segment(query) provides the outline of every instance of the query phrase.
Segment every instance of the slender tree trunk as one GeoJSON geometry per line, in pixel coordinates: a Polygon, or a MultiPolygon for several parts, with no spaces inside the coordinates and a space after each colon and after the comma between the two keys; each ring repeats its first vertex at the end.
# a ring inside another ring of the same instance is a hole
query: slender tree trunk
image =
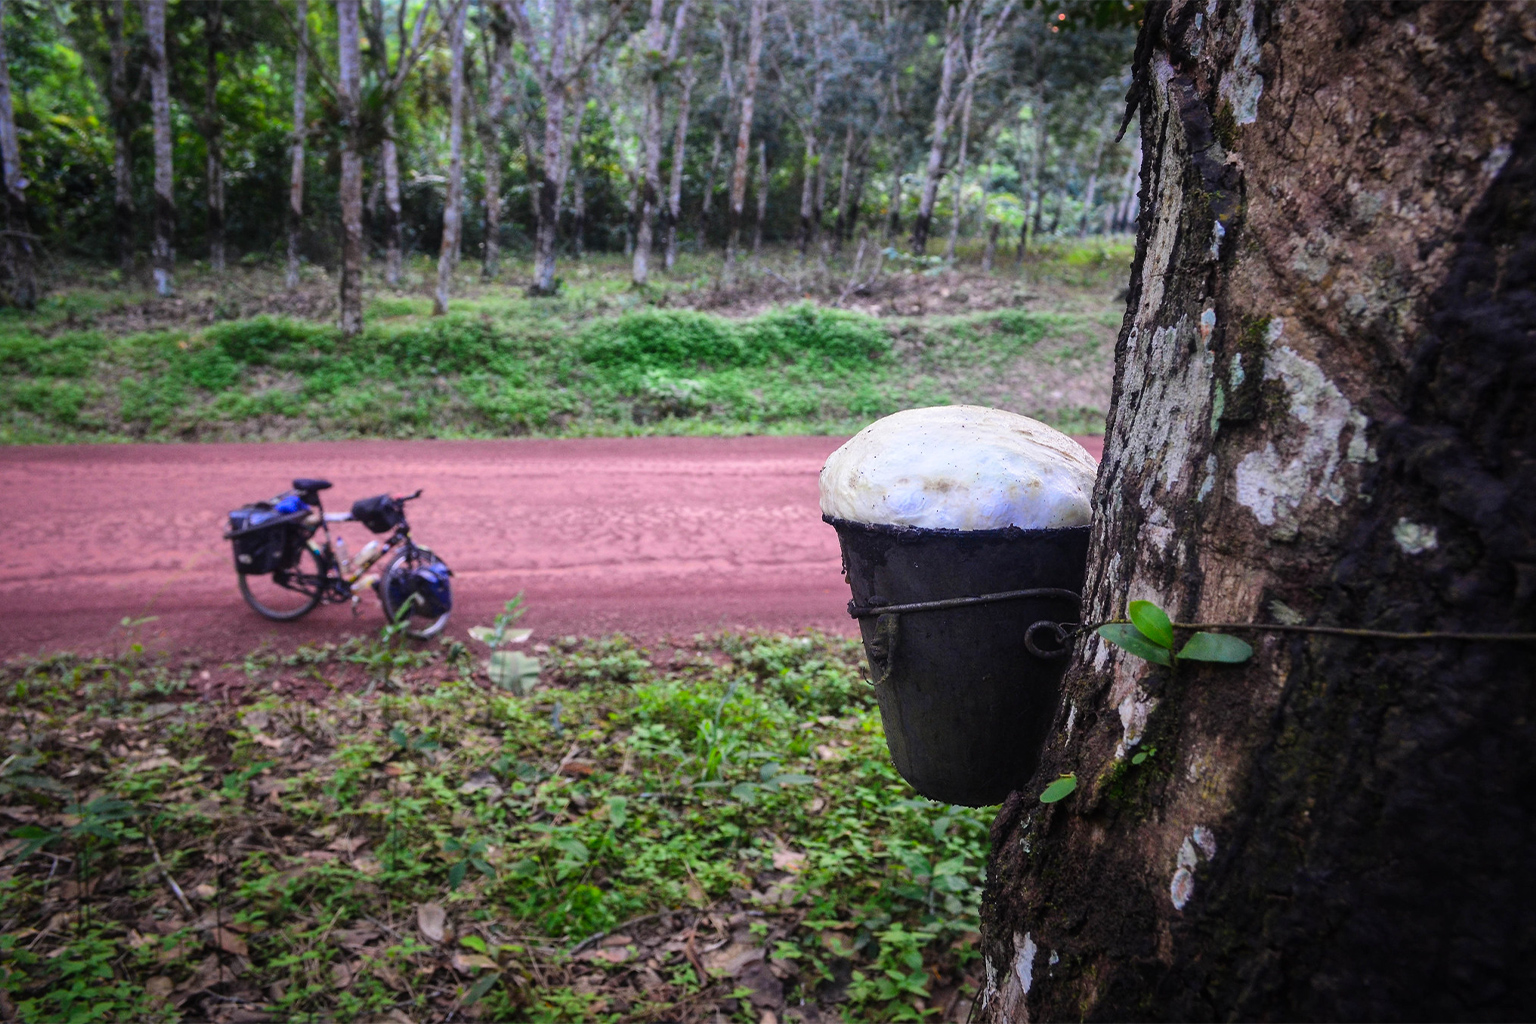
{"type": "Polygon", "coordinates": [[[501,223],[502,139],[512,45],[511,27],[498,10],[491,18],[489,28],[493,38],[487,72],[487,98],[482,126],[481,146],[484,174],[485,235],[482,271],[482,279],[493,280],[499,275],[499,264],[501,223]]]}
{"type": "Polygon", "coordinates": [[[448,31],[451,57],[450,82],[449,172],[443,217],[442,235],[433,310],[434,315],[445,315],[448,309],[453,271],[458,263],[462,229],[463,183],[463,131],[465,96],[465,65],[464,40],[468,3],[459,3],[448,31]]]}
{"type": "Polygon", "coordinates": [[[2,246],[5,296],[9,304],[25,309],[35,308],[37,295],[33,240],[29,229],[24,191],[29,183],[22,172],[20,151],[13,110],[11,80],[3,27],[5,2],[0,0],[0,174],[3,178],[6,204],[5,233],[2,246]]]}
{"type": "Polygon", "coordinates": [[[130,109],[126,30],[126,0],[113,0],[104,15],[109,41],[110,61],[109,102],[114,138],[114,215],[117,253],[120,266],[125,273],[132,271],[134,260],[134,231],[135,211],[133,202],[130,109]]]}
{"type": "Polygon", "coordinates": [[[694,71],[691,64],[683,78],[673,144],[666,218],[666,235],[665,268],[670,271],[673,267],[677,258],[686,137],[691,107],[691,93],[695,83],[694,71]]]}
{"type": "Polygon", "coordinates": [[[156,293],[165,298],[173,294],[174,242],[175,217],[172,136],[167,53],[165,37],[165,0],[145,0],[144,13],[145,30],[148,49],[153,134],[155,211],[152,256],[156,293]]]}
{"type": "Polygon", "coordinates": [[[398,146],[394,136],[396,121],[392,110],[385,117],[385,137],[380,144],[380,159],[383,175],[385,246],[385,280],[391,287],[398,287],[401,283],[404,245],[403,212],[398,146]]]}
{"type": "Polygon", "coordinates": [[[562,157],[565,113],[563,91],[557,89],[546,92],[546,110],[543,155],[537,199],[538,215],[535,243],[534,280],[529,293],[540,297],[554,295],[557,289],[556,268],[558,236],[558,218],[560,186],[565,174],[562,157]]]}
{"type": "Polygon", "coordinates": [[[812,219],[819,161],[814,124],[805,136],[802,163],[802,184],[799,213],[800,219],[797,247],[802,260],[807,256],[812,237],[812,219]]]}
{"type": "Polygon", "coordinates": [[[765,140],[759,140],[758,150],[759,154],[756,191],[756,215],[753,242],[753,257],[760,256],[762,247],[764,226],[768,201],[769,183],[765,140]]]}
{"type": "Polygon", "coordinates": [[[918,210],[913,226],[912,245],[914,253],[925,254],[942,171],[943,156],[952,112],[952,93],[956,67],[960,57],[964,24],[959,4],[949,4],[948,8],[945,41],[938,94],[935,103],[932,132],[923,188],[918,210]]]}
{"type": "MultiPolygon", "coordinates": [[[[660,171],[662,116],[658,69],[651,69],[646,78],[644,89],[644,118],[637,181],[636,222],[636,240],[632,262],[632,286],[643,287],[647,284],[652,245],[653,221],[659,203],[658,182],[660,171]]],[[[650,52],[660,54],[664,44],[664,0],[651,0],[650,15],[647,27],[647,45],[650,52]]]]}
{"type": "Polygon", "coordinates": [[[222,122],[217,99],[219,80],[219,61],[223,46],[223,19],[222,0],[207,0],[204,10],[205,78],[204,136],[206,149],[206,177],[208,220],[207,226],[210,268],[217,273],[225,270],[225,223],[222,142],[222,122]]]}
{"type": "Polygon", "coordinates": [[[350,338],[361,332],[363,325],[362,281],[364,254],[362,179],[363,163],[358,125],[361,101],[361,63],[359,21],[359,0],[337,0],[338,63],[339,107],[347,126],[342,133],[342,145],[339,194],[342,218],[342,263],[340,279],[340,328],[344,337],[350,338]]]}
{"type": "Polygon", "coordinates": [[[750,17],[748,54],[731,187],[729,239],[726,252],[726,263],[728,267],[733,263],[738,249],[744,209],[747,178],[750,158],[750,140],[756,89],[763,42],[763,32],[767,0],[752,0],[750,17]]]}
{"type": "Polygon", "coordinates": [[[836,215],[833,236],[834,251],[840,251],[847,226],[846,221],[849,195],[850,191],[851,163],[853,152],[853,124],[851,119],[846,127],[839,182],[836,215]]]}
{"type": "Polygon", "coordinates": [[[969,141],[969,131],[972,109],[973,90],[968,82],[962,99],[961,130],[954,177],[953,200],[953,210],[949,234],[946,245],[945,259],[952,262],[955,258],[963,210],[963,198],[969,141]]]}
{"type": "Polygon", "coordinates": [[[903,176],[900,153],[894,153],[892,160],[892,177],[891,200],[887,230],[887,240],[894,243],[901,233],[901,216],[903,176]]]}
{"type": "Polygon", "coordinates": [[[700,217],[697,235],[701,246],[705,244],[709,225],[709,219],[714,197],[715,183],[723,147],[723,131],[717,130],[713,136],[711,156],[706,175],[700,211],[700,217]]]}
{"type": "MultiPolygon", "coordinates": [[[[1178,18],[1178,6],[1148,6],[1133,79],[1146,147],[1146,206],[1117,353],[1116,386],[1097,485],[1082,616],[1089,623],[1124,617],[1128,599],[1152,599],[1178,620],[1493,634],[1536,631],[1536,418],[1528,412],[1535,389],[1536,130],[1521,8],[1498,3],[1355,7],[1247,3],[1178,18]],[[1403,46],[1403,40],[1478,40],[1474,46],[1403,46]],[[1413,183],[1412,212],[1400,206],[1402,182],[1413,183]]],[[[1245,664],[1156,666],[1080,633],[1035,779],[1005,801],[994,823],[982,942],[988,984],[976,1007],[982,1020],[1125,1019],[1525,1019],[1536,1004],[1531,878],[1536,876],[1536,702],[1528,643],[1243,632],[1255,651],[1245,664]],[[1038,795],[1061,772],[1075,775],[1076,791],[1048,805],[1038,795]]]]}
{"type": "Polygon", "coordinates": [[[986,245],[983,258],[982,267],[983,273],[991,273],[994,267],[1001,226],[1001,222],[993,221],[989,225],[986,245]]]}
{"type": "Polygon", "coordinates": [[[1040,183],[1042,167],[1046,157],[1047,134],[1045,105],[1042,97],[1037,116],[1036,127],[1036,139],[1031,168],[1030,197],[1033,204],[1033,214],[1027,204],[1022,246],[1019,259],[1022,265],[1024,253],[1032,248],[1035,235],[1039,232],[1043,208],[1043,197],[1040,183]]]}
{"type": "Polygon", "coordinates": [[[1107,124],[1100,133],[1096,144],[1092,168],[1085,188],[1083,209],[1078,228],[1078,237],[1084,237],[1087,233],[1088,223],[1096,197],[1097,184],[1108,134],[1107,124]]]}
{"type": "Polygon", "coordinates": [[[585,112],[585,102],[578,109],[572,133],[572,148],[571,165],[569,173],[573,189],[572,245],[575,257],[578,261],[584,258],[584,241],[586,226],[585,180],[584,152],[581,142],[582,125],[585,112]]]}
{"type": "Polygon", "coordinates": [[[307,135],[306,102],[308,51],[308,0],[297,0],[296,9],[299,38],[295,54],[293,110],[293,128],[290,147],[290,175],[289,204],[287,214],[287,258],[285,287],[290,290],[296,289],[300,279],[300,249],[303,221],[303,198],[305,178],[305,144],[307,135]]]}

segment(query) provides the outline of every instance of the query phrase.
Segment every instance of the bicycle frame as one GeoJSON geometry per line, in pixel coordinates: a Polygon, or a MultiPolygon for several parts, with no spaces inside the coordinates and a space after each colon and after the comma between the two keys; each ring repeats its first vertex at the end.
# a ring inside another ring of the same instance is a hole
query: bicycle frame
{"type": "MultiPolygon", "coordinates": [[[[356,521],[350,513],[325,513],[317,494],[311,517],[305,523],[314,527],[305,543],[315,557],[324,575],[317,581],[321,587],[321,601],[327,603],[356,602],[361,598],[352,585],[363,579],[368,569],[384,560],[386,556],[403,546],[409,551],[416,547],[410,538],[410,525],[404,518],[394,531],[366,561],[353,563],[350,575],[344,573],[329,529],[330,524],[356,521]],[[324,543],[317,543],[315,537],[324,534],[324,543]]],[[[276,580],[282,586],[288,586],[284,580],[276,580]]]]}

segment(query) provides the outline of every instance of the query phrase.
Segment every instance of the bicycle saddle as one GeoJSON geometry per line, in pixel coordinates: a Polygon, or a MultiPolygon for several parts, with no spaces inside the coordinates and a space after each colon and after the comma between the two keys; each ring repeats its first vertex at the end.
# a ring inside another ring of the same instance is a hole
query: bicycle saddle
{"type": "Polygon", "coordinates": [[[331,482],[323,479],[297,478],[292,481],[292,489],[303,495],[314,495],[321,491],[332,487],[331,482]]]}

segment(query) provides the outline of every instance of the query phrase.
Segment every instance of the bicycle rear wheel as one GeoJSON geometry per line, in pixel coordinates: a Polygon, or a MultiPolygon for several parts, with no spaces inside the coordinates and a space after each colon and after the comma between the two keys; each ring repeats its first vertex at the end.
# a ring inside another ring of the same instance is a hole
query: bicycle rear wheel
{"type": "MultiPolygon", "coordinates": [[[[393,557],[381,573],[376,588],[386,619],[394,623],[400,611],[390,596],[395,589],[390,584],[393,579],[407,577],[420,565],[433,561],[435,557],[428,548],[409,546],[393,557]]],[[[407,612],[407,635],[419,639],[427,639],[438,634],[445,628],[450,616],[450,611],[434,616],[419,611],[420,603],[412,601],[407,612]]]]}
{"type": "Polygon", "coordinates": [[[293,621],[309,613],[320,603],[326,583],[326,575],[314,552],[305,545],[295,566],[285,570],[278,570],[269,576],[239,575],[239,586],[243,598],[252,609],[267,619],[275,621],[293,621]]]}

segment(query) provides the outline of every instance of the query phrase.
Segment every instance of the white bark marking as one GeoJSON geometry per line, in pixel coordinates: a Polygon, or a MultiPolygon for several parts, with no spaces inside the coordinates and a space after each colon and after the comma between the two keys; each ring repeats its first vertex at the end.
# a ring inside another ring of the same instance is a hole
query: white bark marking
{"type": "Polygon", "coordinates": [[[1434,550],[1439,546],[1436,527],[1417,524],[1401,517],[1393,528],[1393,537],[1400,548],[1407,554],[1417,555],[1434,550]]]}
{"type": "Polygon", "coordinates": [[[1230,104],[1234,120],[1238,125],[1251,124],[1257,119],[1259,100],[1263,91],[1264,81],[1258,71],[1260,45],[1254,25],[1254,0],[1245,0],[1240,11],[1243,26],[1236,55],[1229,70],[1223,74],[1219,89],[1219,96],[1230,104]]]}
{"type": "MultiPolygon", "coordinates": [[[[1340,506],[1349,495],[1341,465],[1375,460],[1364,432],[1368,421],[1316,365],[1284,345],[1265,359],[1264,380],[1280,382],[1289,397],[1289,412],[1298,424],[1286,440],[1286,450],[1283,454],[1272,440],[1262,450],[1246,454],[1234,473],[1237,501],[1250,510],[1261,525],[1273,527],[1279,540],[1295,537],[1304,505],[1315,496],[1340,506]],[[1346,429],[1351,432],[1345,450],[1340,451],[1346,429]]],[[[1268,331],[1273,336],[1280,334],[1275,320],[1268,331]]]]}
{"type": "Polygon", "coordinates": [[[1016,943],[1022,946],[1015,960],[1013,969],[1019,980],[1024,994],[1028,994],[1032,985],[1033,961],[1038,951],[1030,933],[1025,933],[1020,944],[1016,935],[1016,943]]]}
{"type": "Polygon", "coordinates": [[[1137,694],[1125,697],[1119,704],[1118,711],[1122,724],[1123,734],[1116,751],[1116,759],[1122,759],[1139,743],[1143,736],[1150,713],[1155,709],[1157,702],[1154,698],[1137,699],[1141,696],[1138,690],[1137,694]]]}

